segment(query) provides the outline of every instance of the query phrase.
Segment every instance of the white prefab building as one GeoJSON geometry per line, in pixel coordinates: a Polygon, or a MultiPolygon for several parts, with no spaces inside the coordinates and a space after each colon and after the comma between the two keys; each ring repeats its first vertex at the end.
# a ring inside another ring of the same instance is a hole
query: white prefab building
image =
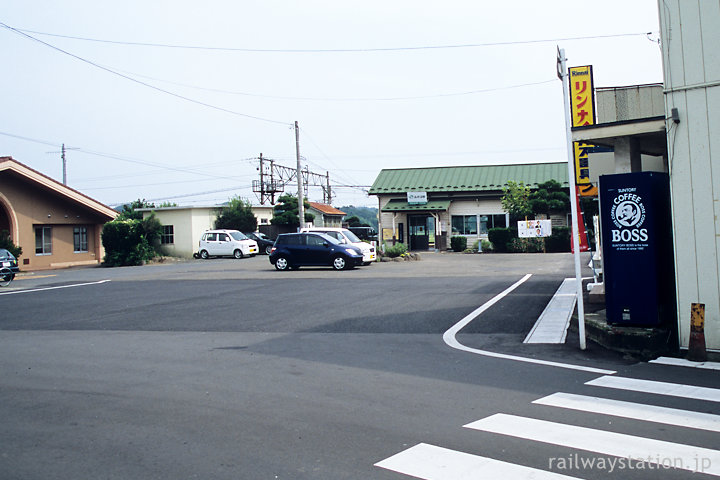
{"type": "Polygon", "coordinates": [[[681,349],[689,347],[691,303],[705,303],[705,340],[708,349],[720,350],[720,47],[720,2],[716,0],[659,0],[660,28],[663,55],[665,107],[673,216],[675,267],[680,340],[681,349]]]}
{"type": "MultiPolygon", "coordinates": [[[[213,229],[220,206],[193,206],[191,207],[169,207],[137,209],[143,213],[143,218],[147,218],[153,211],[162,225],[161,248],[164,255],[185,258],[191,258],[198,249],[198,243],[202,233],[206,230],[213,229]]],[[[258,225],[269,224],[272,217],[272,206],[253,206],[252,209],[258,221],[258,225]]]]}

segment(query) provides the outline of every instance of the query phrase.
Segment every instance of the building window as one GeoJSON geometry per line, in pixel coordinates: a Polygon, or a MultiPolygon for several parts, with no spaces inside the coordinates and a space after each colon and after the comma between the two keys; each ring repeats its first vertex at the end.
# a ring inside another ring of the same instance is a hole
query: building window
{"type": "Polygon", "coordinates": [[[507,228],[506,214],[496,214],[494,215],[480,215],[480,233],[485,235],[488,234],[488,230],[492,228],[507,228]]]}
{"type": "Polygon", "coordinates": [[[74,253],[84,253],[88,252],[88,232],[87,227],[74,227],[73,231],[74,253]]]}
{"type": "Polygon", "coordinates": [[[477,235],[478,232],[477,227],[477,215],[469,215],[459,216],[453,215],[451,218],[452,235],[477,235]]]}
{"type": "Polygon", "coordinates": [[[160,240],[161,240],[161,244],[174,244],[174,225],[164,225],[162,228],[162,232],[160,240]]]}
{"type": "Polygon", "coordinates": [[[35,235],[36,255],[52,255],[52,227],[45,226],[43,227],[35,227],[35,235]]]}

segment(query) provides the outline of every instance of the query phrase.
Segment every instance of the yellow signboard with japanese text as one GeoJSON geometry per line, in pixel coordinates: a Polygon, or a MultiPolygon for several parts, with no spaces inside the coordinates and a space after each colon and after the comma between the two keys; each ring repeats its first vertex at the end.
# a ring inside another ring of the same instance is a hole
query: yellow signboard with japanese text
{"type": "MultiPolygon", "coordinates": [[[[594,100],[594,87],[592,71],[592,66],[569,67],[569,80],[572,126],[575,127],[595,124],[594,100]]],[[[597,187],[590,182],[588,152],[594,146],[583,142],[574,142],[574,151],[576,182],[579,191],[582,196],[598,196],[597,187]]]]}

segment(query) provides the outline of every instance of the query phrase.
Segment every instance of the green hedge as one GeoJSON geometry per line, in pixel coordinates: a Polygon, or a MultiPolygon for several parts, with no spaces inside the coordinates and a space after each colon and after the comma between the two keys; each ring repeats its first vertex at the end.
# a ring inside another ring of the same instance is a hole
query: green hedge
{"type": "Polygon", "coordinates": [[[546,252],[570,252],[570,231],[569,227],[552,227],[552,236],[547,238],[546,239],[546,252]]]}
{"type": "Polygon", "coordinates": [[[104,264],[108,266],[125,266],[140,265],[154,258],[158,253],[156,245],[160,235],[161,225],[154,215],[142,220],[115,220],[105,224],[102,233],[102,243],[105,249],[104,264]]]}
{"type": "Polygon", "coordinates": [[[488,239],[493,247],[493,251],[500,253],[504,253],[509,251],[508,246],[512,239],[512,231],[508,228],[492,228],[488,230],[488,239]]]}
{"type": "Polygon", "coordinates": [[[467,238],[463,236],[452,236],[450,240],[451,247],[454,252],[464,252],[467,247],[467,238]]]}

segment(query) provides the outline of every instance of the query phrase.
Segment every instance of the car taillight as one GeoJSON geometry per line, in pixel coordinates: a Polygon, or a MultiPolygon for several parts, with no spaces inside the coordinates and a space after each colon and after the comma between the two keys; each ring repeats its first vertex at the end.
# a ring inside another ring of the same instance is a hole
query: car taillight
{"type": "Polygon", "coordinates": [[[274,245],[271,249],[271,253],[273,253],[276,249],[276,248],[274,245]]]}

